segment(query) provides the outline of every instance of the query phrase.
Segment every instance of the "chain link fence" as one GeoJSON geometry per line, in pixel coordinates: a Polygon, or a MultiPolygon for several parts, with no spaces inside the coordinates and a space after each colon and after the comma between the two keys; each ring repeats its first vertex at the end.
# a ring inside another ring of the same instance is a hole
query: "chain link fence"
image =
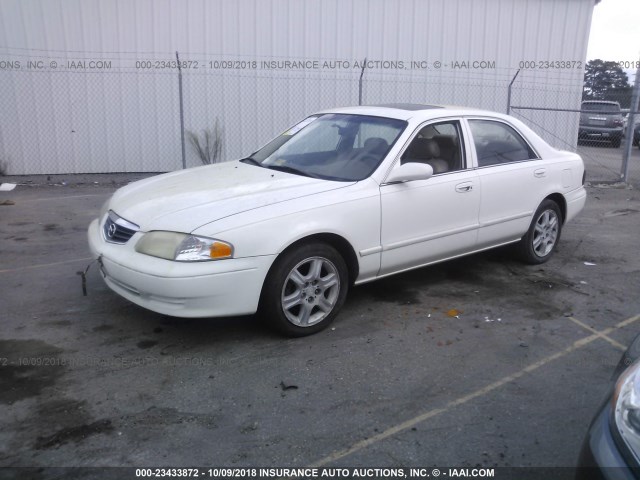
{"type": "MultiPolygon", "coordinates": [[[[409,65],[405,62],[369,63],[334,59],[303,60],[271,58],[231,61],[210,57],[196,61],[182,58],[128,62],[104,54],[97,59],[68,60],[67,56],[52,57],[20,55],[0,66],[0,168],[7,174],[145,172],[169,171],[202,164],[199,155],[190,143],[190,132],[197,136],[217,123],[222,147],[219,158],[225,160],[246,156],[302,118],[321,109],[359,104],[412,103],[462,105],[513,114],[555,147],[581,153],[591,181],[620,181],[623,149],[604,144],[577,144],[584,70],[523,70],[499,68],[489,62],[485,65],[409,65]]],[[[640,151],[635,147],[629,160],[629,182],[640,181],[640,151]]]]}
{"type": "MultiPolygon", "coordinates": [[[[625,148],[626,136],[633,136],[633,128],[623,128],[624,133],[618,144],[614,137],[590,138],[578,139],[578,131],[582,114],[583,118],[599,113],[581,109],[581,98],[575,98],[575,92],[567,87],[568,76],[558,75],[555,80],[550,78],[547,82],[531,82],[525,77],[521,81],[517,76],[512,88],[513,94],[510,110],[511,115],[521,120],[552,145],[557,148],[578,153],[583,158],[587,172],[587,180],[594,182],[606,182],[613,183],[620,182],[627,172],[627,182],[632,183],[640,181],[640,151],[636,143],[627,155],[625,148]],[[569,137],[558,135],[564,129],[575,133],[569,137]],[[629,167],[625,173],[625,162],[629,167]]],[[[609,92],[606,99],[624,105],[629,103],[628,93],[609,92]]],[[[613,113],[617,107],[613,106],[608,113],[613,113]]],[[[628,113],[631,109],[622,109],[622,113],[628,113]]]]}
{"type": "MultiPolygon", "coordinates": [[[[358,72],[352,74],[316,72],[280,71],[248,73],[244,72],[226,72],[204,73],[186,69],[183,74],[184,118],[185,130],[198,134],[213,125],[216,120],[220,122],[223,141],[222,159],[240,158],[248,155],[293,124],[317,110],[358,103],[358,72]]],[[[200,160],[187,141],[185,164],[190,167],[199,164],[200,160]]]]}

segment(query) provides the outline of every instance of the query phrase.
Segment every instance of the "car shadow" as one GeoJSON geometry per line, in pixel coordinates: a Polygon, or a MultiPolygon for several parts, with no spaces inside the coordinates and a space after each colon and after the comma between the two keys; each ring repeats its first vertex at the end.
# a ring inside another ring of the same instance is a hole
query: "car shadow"
{"type": "MultiPolygon", "coordinates": [[[[561,286],[565,283],[565,279],[556,279],[548,272],[540,274],[541,267],[526,265],[515,258],[512,246],[506,246],[401,273],[350,289],[345,307],[339,316],[361,315],[372,311],[381,303],[392,305],[419,305],[427,301],[433,303],[436,299],[447,305],[458,305],[466,300],[477,301],[477,292],[481,290],[483,298],[500,300],[511,299],[519,303],[522,298],[527,298],[538,288],[548,292],[548,282],[561,286]]],[[[255,346],[279,343],[288,340],[271,328],[260,313],[236,317],[206,318],[180,318],[154,313],[118,298],[111,301],[114,322],[108,333],[119,333],[111,342],[121,341],[132,338],[140,350],[159,349],[161,353],[207,348],[217,345],[221,348],[241,342],[255,346]]],[[[545,300],[535,300],[531,308],[540,309],[545,300]]]]}
{"type": "Polygon", "coordinates": [[[508,272],[526,272],[526,266],[514,258],[513,247],[507,246],[478,253],[419,268],[385,278],[357,287],[351,292],[351,296],[370,296],[378,300],[400,304],[419,303],[416,295],[418,291],[427,291],[431,288],[451,282],[461,283],[481,287],[486,287],[488,282],[496,278],[496,274],[508,272]]]}

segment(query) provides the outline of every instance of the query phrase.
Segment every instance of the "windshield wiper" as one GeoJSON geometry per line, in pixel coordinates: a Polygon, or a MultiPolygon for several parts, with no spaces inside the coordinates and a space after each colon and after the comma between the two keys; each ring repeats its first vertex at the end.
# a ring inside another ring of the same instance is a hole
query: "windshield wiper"
{"type": "Polygon", "coordinates": [[[263,167],[263,165],[252,157],[247,157],[240,160],[240,162],[241,162],[258,166],[263,167]]]}
{"type": "Polygon", "coordinates": [[[313,178],[320,178],[315,175],[300,170],[290,166],[282,165],[271,165],[267,167],[267,168],[284,172],[289,173],[305,176],[313,178]]]}

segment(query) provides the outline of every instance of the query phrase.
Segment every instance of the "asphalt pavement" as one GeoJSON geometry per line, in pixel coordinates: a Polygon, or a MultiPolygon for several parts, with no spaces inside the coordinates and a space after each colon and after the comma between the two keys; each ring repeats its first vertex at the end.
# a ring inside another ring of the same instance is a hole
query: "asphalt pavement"
{"type": "Polygon", "coordinates": [[[41,177],[0,196],[14,204],[0,206],[0,271],[2,322],[0,341],[0,466],[375,466],[574,466],[583,436],[605,392],[611,373],[624,348],[640,330],[640,262],[639,247],[640,195],[636,189],[608,183],[588,186],[588,205],[575,221],[565,226],[557,254],[545,265],[532,267],[519,263],[506,248],[424,268],[352,289],[341,315],[330,329],[303,339],[283,339],[266,327],[259,316],[218,319],[176,319],[143,310],[108,290],[94,267],[87,272],[87,296],[83,296],[80,274],[90,262],[85,228],[114,189],[133,176],[41,177]]]}

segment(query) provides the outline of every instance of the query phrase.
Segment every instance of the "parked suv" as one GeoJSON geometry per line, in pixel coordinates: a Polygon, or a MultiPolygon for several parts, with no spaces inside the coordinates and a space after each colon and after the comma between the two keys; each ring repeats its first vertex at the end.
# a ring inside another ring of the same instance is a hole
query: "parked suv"
{"type": "Polygon", "coordinates": [[[623,130],[623,119],[620,106],[618,102],[610,101],[582,101],[578,140],[586,140],[609,141],[614,148],[620,147],[623,130]]]}

